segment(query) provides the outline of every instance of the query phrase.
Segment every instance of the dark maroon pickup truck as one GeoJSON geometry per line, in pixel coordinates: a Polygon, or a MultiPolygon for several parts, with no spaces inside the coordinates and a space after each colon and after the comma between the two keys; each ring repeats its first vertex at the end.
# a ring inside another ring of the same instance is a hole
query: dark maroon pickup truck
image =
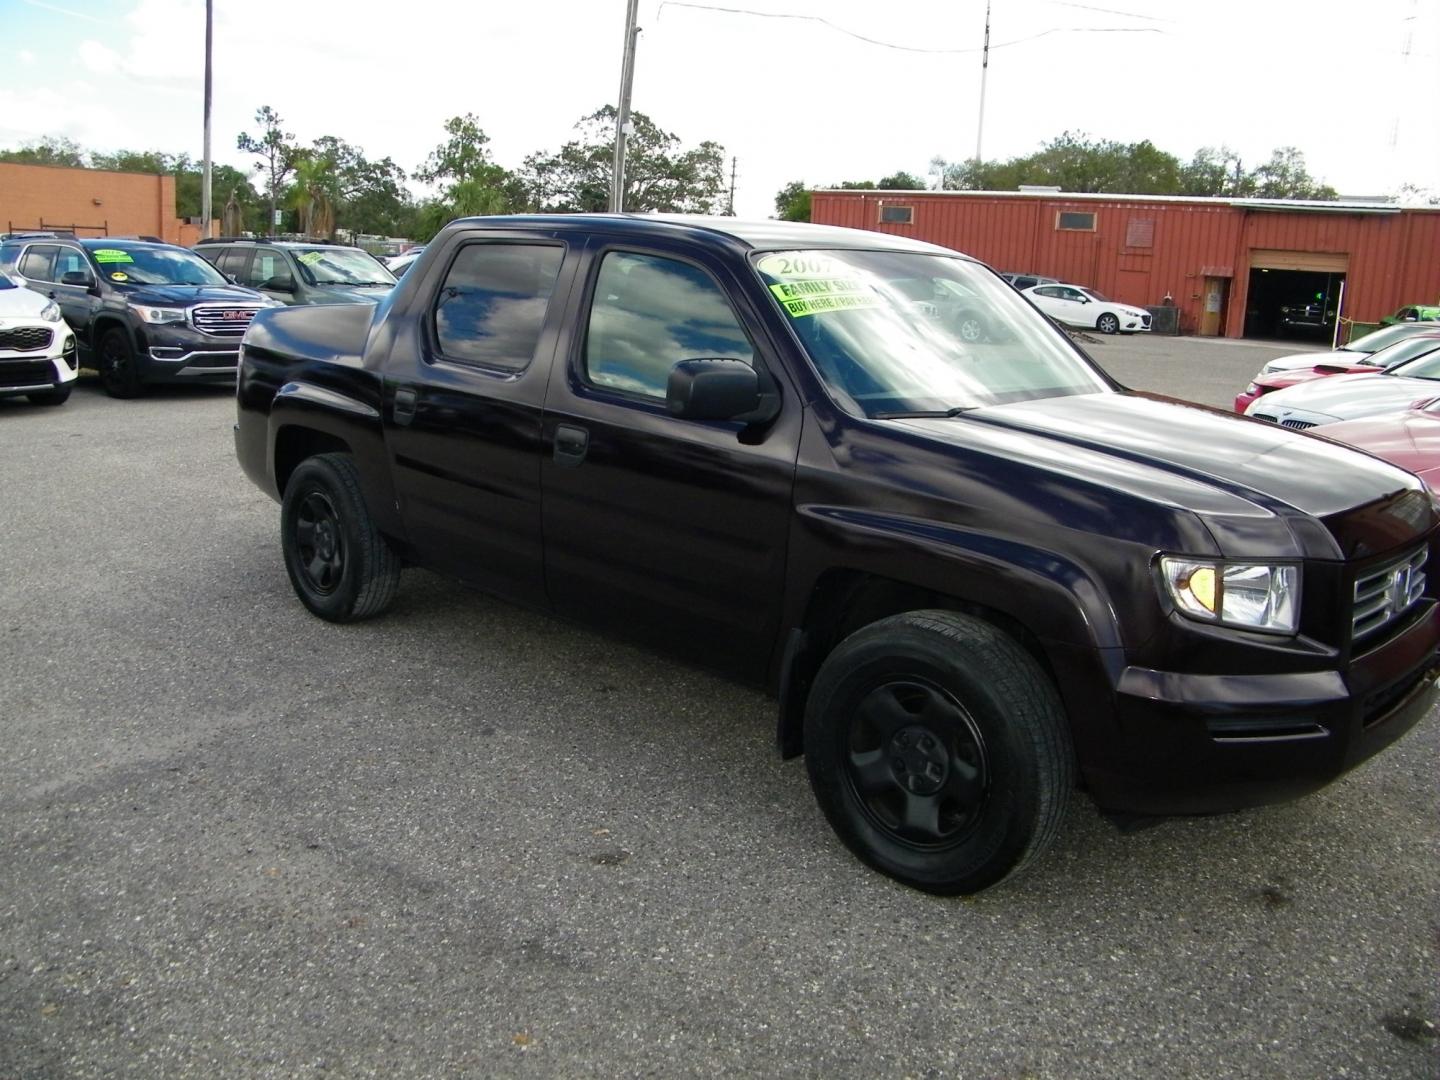
{"type": "Polygon", "coordinates": [[[403,565],[422,565],[509,598],[640,638],[769,688],[778,697],[781,752],[804,757],[819,804],[842,840],[869,865],[924,890],[976,892],[1027,864],[1052,840],[1077,786],[1115,816],[1209,813],[1298,797],[1321,786],[1398,738],[1431,710],[1440,626],[1435,581],[1436,506],[1416,478],[1374,458],[1309,435],[1120,387],[989,269],[954,252],[886,235],[771,222],[607,216],[462,219],[446,228],[381,304],[262,310],[245,336],[238,386],[237,454],[246,474],[281,503],[282,553],[299,599],[318,616],[339,622],[378,615],[394,597],[403,565]]]}

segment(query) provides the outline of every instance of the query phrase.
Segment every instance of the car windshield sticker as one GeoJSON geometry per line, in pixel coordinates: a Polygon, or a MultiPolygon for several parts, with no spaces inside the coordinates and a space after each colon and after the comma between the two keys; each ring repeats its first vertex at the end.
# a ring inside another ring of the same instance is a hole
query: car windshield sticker
{"type": "Polygon", "coordinates": [[[325,255],[323,252],[316,251],[304,252],[299,256],[299,260],[306,265],[315,265],[324,259],[325,255]]]}
{"type": "Polygon", "coordinates": [[[851,268],[841,261],[830,257],[809,253],[804,255],[778,254],[767,256],[756,264],[762,274],[778,280],[768,286],[790,316],[796,318],[828,312],[878,306],[881,301],[871,287],[858,277],[845,275],[851,268]]]}
{"type": "Polygon", "coordinates": [[[119,249],[96,249],[92,254],[97,263],[133,263],[133,257],[128,253],[119,249]]]}
{"type": "Polygon", "coordinates": [[[118,282],[123,282],[128,280],[128,275],[122,271],[115,271],[110,274],[111,279],[118,282]]]}

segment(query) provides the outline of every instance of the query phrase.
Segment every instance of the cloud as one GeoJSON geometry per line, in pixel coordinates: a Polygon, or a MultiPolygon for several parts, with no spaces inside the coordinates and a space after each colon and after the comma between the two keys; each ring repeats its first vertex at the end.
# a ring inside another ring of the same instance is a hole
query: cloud
{"type": "Polygon", "coordinates": [[[112,74],[120,70],[122,66],[122,58],[117,52],[102,43],[92,40],[85,40],[78,46],[77,53],[81,63],[90,71],[101,75],[112,74]]]}

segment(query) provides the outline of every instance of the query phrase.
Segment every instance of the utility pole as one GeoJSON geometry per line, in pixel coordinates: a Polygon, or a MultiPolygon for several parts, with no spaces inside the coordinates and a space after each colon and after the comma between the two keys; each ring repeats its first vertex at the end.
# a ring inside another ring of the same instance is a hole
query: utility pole
{"type": "Polygon", "coordinates": [[[977,141],[975,155],[975,160],[979,162],[983,161],[982,153],[986,90],[986,85],[988,73],[988,60],[990,44],[990,0],[987,0],[986,7],[983,48],[982,53],[982,72],[979,102],[979,113],[977,127],[977,141]]]}
{"type": "Polygon", "coordinates": [[[729,193],[727,215],[733,217],[735,216],[735,200],[736,177],[738,158],[732,156],[732,164],[729,193]]]}
{"type": "Polygon", "coordinates": [[[638,0],[628,0],[621,82],[618,107],[613,168],[609,210],[614,213],[624,212],[624,190],[625,144],[630,122],[630,107],[633,78],[636,41],[639,29],[636,24],[638,0]]]}
{"type": "Polygon", "coordinates": [[[201,205],[202,227],[202,237],[211,238],[212,206],[212,158],[211,135],[212,87],[213,0],[206,0],[204,94],[202,201],[201,205]]]}

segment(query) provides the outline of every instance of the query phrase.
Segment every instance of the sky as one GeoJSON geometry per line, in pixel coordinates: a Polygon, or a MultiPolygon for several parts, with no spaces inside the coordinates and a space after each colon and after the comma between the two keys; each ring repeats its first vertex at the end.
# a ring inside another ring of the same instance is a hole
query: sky
{"type": "MultiPolygon", "coordinates": [[[[1126,142],[1146,139],[1186,160],[1198,147],[1228,145],[1256,165],[1282,144],[1300,147],[1312,173],[1346,195],[1388,195],[1407,182],[1440,193],[1440,0],[1213,0],[1184,6],[1169,0],[991,0],[991,47],[983,132],[986,159],[1026,154],[1065,130],[1126,142]]],[[[961,160],[976,154],[985,0],[640,0],[633,106],[690,145],[714,139],[737,161],[736,210],[743,217],[770,217],[776,191],[795,179],[817,188],[904,170],[924,177],[934,156],[961,160]]],[[[302,143],[333,134],[412,171],[443,138],[446,117],[475,112],[499,164],[516,168],[531,151],[559,148],[577,121],[618,96],[626,0],[344,0],[215,0],[214,160],[247,169],[234,143],[261,105],[273,106],[302,143]]],[[[93,149],[155,149],[201,157],[204,0],[0,0],[0,148],[60,135],[93,149]]]]}

